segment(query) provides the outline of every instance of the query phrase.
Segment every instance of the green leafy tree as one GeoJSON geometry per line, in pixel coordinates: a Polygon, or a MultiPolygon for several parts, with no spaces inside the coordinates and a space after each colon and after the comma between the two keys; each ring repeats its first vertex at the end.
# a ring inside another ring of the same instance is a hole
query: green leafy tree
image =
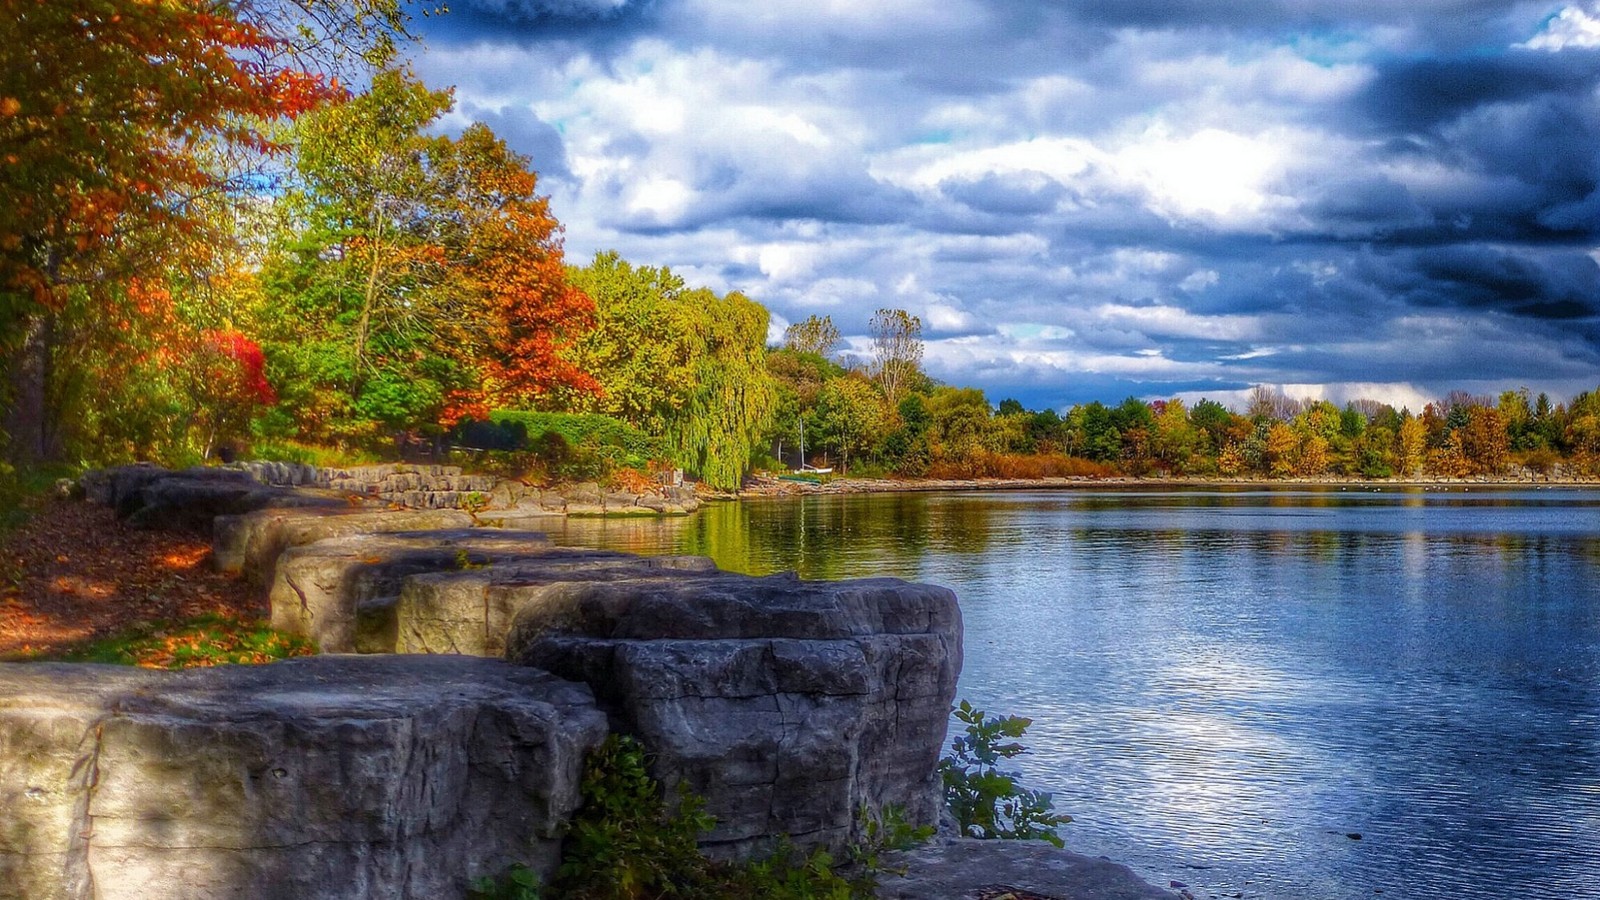
{"type": "Polygon", "coordinates": [[[840,453],[841,469],[848,470],[852,455],[859,455],[877,443],[886,431],[888,420],[884,401],[873,385],[860,378],[850,376],[829,380],[820,393],[817,414],[818,425],[826,440],[826,446],[840,453]]]}
{"type": "Polygon", "coordinates": [[[665,437],[676,462],[717,487],[737,488],[753,451],[767,435],[778,409],[779,391],[768,366],[765,339],[769,317],[765,308],[736,291],[720,297],[708,289],[690,289],[667,268],[635,267],[613,252],[597,254],[590,266],[570,271],[573,282],[595,300],[596,328],[576,343],[570,359],[600,382],[599,396],[574,402],[574,408],[614,415],[653,434],[665,437]]]}
{"type": "Polygon", "coordinates": [[[703,352],[694,371],[695,386],[678,416],[669,423],[664,436],[675,446],[679,461],[715,487],[737,488],[747,468],[753,450],[758,446],[775,413],[777,395],[774,383],[766,365],[765,348],[768,314],[765,308],[736,291],[720,297],[706,288],[690,292],[684,299],[699,314],[692,320],[703,352]]]}
{"type": "Polygon", "coordinates": [[[834,352],[843,340],[839,330],[834,324],[830,316],[819,317],[812,314],[804,320],[790,325],[784,330],[783,341],[785,349],[804,354],[812,354],[826,358],[834,352]]]}

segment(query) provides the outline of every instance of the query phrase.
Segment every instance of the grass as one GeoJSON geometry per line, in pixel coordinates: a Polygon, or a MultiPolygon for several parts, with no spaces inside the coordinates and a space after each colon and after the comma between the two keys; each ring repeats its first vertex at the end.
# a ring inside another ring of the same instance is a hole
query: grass
{"type": "Polygon", "coordinates": [[[315,647],[309,640],[275,631],[262,622],[215,613],[210,613],[176,623],[159,621],[138,624],[124,631],[58,653],[29,657],[33,661],[93,662],[172,670],[230,664],[256,664],[315,653],[315,647]]]}

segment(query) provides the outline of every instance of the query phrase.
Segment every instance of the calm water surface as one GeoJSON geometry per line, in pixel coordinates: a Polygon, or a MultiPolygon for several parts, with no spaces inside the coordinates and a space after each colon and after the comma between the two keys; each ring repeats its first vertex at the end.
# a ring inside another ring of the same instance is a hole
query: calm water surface
{"type": "Polygon", "coordinates": [[[1600,894],[1600,491],[1453,491],[1239,491],[861,495],[719,504],[686,519],[640,522],[569,522],[561,541],[639,551],[707,553],[725,568],[759,574],[792,569],[815,579],[886,573],[949,585],[961,598],[968,648],[959,693],[985,708],[1035,718],[1021,767],[1032,784],[1055,792],[1058,808],[1076,817],[1066,830],[1069,848],[1129,863],[1157,885],[1180,881],[1197,896],[1329,900],[1480,897],[1567,898],[1600,894]]]}

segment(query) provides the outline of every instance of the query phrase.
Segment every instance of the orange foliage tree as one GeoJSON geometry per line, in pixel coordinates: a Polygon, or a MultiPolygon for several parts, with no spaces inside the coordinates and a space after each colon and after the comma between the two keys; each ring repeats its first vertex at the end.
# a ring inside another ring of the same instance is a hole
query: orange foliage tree
{"type": "MultiPolygon", "coordinates": [[[[513,153],[483,124],[473,124],[451,148],[461,185],[458,201],[469,226],[462,249],[462,282],[478,299],[476,339],[467,343],[482,367],[478,393],[483,403],[530,408],[552,392],[598,393],[600,385],[592,375],[569,360],[565,352],[573,339],[594,324],[594,302],[567,280],[559,224],[550,211],[548,198],[536,194],[537,178],[525,158],[513,153]]],[[[480,407],[447,411],[447,419],[487,412],[480,407]]]]}
{"type": "Polygon", "coordinates": [[[212,148],[273,151],[260,123],[297,116],[333,93],[323,77],[278,62],[284,42],[235,16],[232,6],[203,0],[0,0],[0,21],[8,22],[7,64],[0,68],[0,348],[4,348],[11,391],[7,401],[14,456],[26,460],[52,456],[55,418],[48,393],[58,316],[75,300],[92,324],[137,313],[105,309],[130,295],[122,288],[135,276],[160,271],[198,223],[197,201],[228,186],[207,157],[212,148]]]}

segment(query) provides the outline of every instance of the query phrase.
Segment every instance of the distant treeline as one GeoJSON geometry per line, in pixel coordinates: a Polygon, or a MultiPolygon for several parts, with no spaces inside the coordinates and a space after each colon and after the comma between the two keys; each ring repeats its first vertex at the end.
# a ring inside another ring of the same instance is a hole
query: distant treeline
{"type": "Polygon", "coordinates": [[[884,359],[851,369],[829,360],[802,332],[832,328],[824,319],[792,329],[785,347],[770,352],[768,363],[779,383],[780,413],[769,439],[786,464],[798,464],[797,446],[804,428],[807,463],[832,462],[873,473],[941,477],[1024,477],[1059,474],[1311,477],[1335,475],[1372,478],[1495,476],[1518,470],[1535,475],[1589,476],[1600,473],[1600,395],[1589,391],[1565,403],[1511,389],[1491,398],[1456,391],[1416,411],[1359,399],[1340,407],[1328,401],[1295,399],[1267,386],[1256,386],[1242,412],[1207,399],[1189,405],[1178,399],[1147,402],[1132,396],[1111,407],[1099,401],[1075,406],[1065,412],[1028,410],[1015,400],[1003,400],[995,410],[980,390],[933,384],[917,370],[893,404],[879,377],[884,359]]]}

